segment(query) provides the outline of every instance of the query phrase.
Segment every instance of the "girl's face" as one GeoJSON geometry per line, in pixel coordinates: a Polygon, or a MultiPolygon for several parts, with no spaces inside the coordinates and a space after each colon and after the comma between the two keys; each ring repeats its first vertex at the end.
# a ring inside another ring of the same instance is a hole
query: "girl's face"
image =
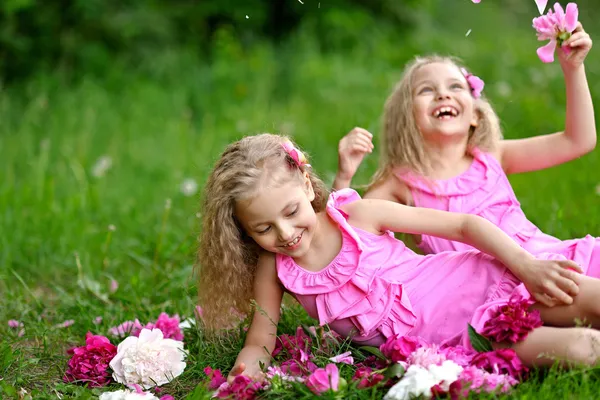
{"type": "Polygon", "coordinates": [[[317,216],[312,207],[311,202],[315,196],[307,175],[305,175],[305,182],[300,182],[296,179],[289,180],[283,184],[260,191],[258,195],[251,199],[237,202],[236,207],[236,215],[247,234],[261,247],[269,252],[286,254],[292,257],[302,257],[308,250],[317,226],[317,216]]]}
{"type": "Polygon", "coordinates": [[[477,118],[474,108],[474,99],[465,77],[455,64],[438,62],[425,65],[415,72],[413,88],[413,111],[417,126],[425,139],[436,141],[444,140],[454,136],[461,136],[468,135],[470,126],[477,124],[477,118]]]}

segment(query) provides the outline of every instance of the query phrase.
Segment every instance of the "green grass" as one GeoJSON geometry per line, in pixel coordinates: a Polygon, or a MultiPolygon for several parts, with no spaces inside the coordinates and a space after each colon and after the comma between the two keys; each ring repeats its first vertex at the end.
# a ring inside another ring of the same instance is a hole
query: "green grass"
{"type": "MultiPolygon", "coordinates": [[[[538,43],[529,25],[536,8],[511,3],[510,13],[487,1],[477,6],[465,0],[454,9],[465,18],[445,21],[443,9],[431,7],[426,14],[418,14],[419,28],[397,37],[386,27],[374,28],[371,20],[355,27],[361,40],[350,48],[320,52],[308,26],[279,49],[267,44],[245,49],[224,30],[217,40],[218,53],[212,63],[200,63],[185,56],[160,55],[153,66],[136,71],[115,67],[103,77],[67,84],[60,74],[43,74],[21,86],[4,88],[0,95],[0,307],[0,398],[13,398],[22,387],[36,398],[91,398],[100,392],[62,383],[69,347],[82,344],[87,330],[104,335],[109,327],[128,319],[152,320],[162,311],[192,317],[195,298],[193,267],[199,229],[199,194],[187,198],[179,189],[185,178],[194,178],[201,187],[212,165],[226,144],[242,136],[265,131],[290,134],[301,144],[326,182],[331,183],[335,172],[337,140],[355,125],[377,132],[383,101],[405,62],[418,53],[441,52],[460,56],[486,83],[485,93],[493,101],[502,119],[506,138],[517,138],[560,130],[564,125],[564,90],[558,64],[543,65],[534,54],[538,43]],[[112,165],[101,178],[93,176],[94,165],[102,156],[110,156],[112,165]],[[7,319],[23,320],[27,332],[20,338],[7,328],[7,319]],[[109,293],[109,280],[116,279],[121,286],[115,293],[109,293]],[[76,324],[65,329],[54,326],[71,318],[76,324]],[[104,318],[99,326],[92,322],[98,315],[104,318]]],[[[563,239],[597,233],[600,214],[597,191],[600,156],[596,152],[554,169],[510,178],[526,213],[543,231],[563,239]]],[[[186,372],[164,390],[178,398],[200,399],[209,395],[202,385],[204,365],[229,370],[243,342],[242,328],[217,341],[205,340],[201,331],[191,331],[185,339],[190,355],[186,372]]],[[[511,396],[525,399],[596,398],[599,382],[597,369],[561,372],[554,370],[521,385],[511,396]]],[[[595,48],[586,63],[592,94],[598,104],[600,92],[600,59],[595,48]]],[[[280,332],[293,332],[305,313],[290,307],[280,325],[280,332]]],[[[354,184],[366,183],[377,165],[373,155],[362,166],[354,184]]],[[[347,391],[344,398],[380,398],[385,391],[347,391]]],[[[583,22],[594,38],[593,17],[582,13],[583,22]]],[[[300,392],[272,393],[270,398],[297,398],[300,392]]]]}

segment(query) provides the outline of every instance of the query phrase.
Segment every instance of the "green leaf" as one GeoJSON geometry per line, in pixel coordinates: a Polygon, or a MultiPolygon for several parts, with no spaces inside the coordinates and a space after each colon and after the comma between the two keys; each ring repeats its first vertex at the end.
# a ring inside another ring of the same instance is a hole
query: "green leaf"
{"type": "Polygon", "coordinates": [[[378,348],[371,346],[361,346],[360,349],[372,354],[382,360],[386,360],[386,358],[383,354],[378,348]]]}
{"type": "Polygon", "coordinates": [[[403,366],[399,363],[395,363],[390,366],[385,370],[384,375],[387,378],[399,378],[403,376],[405,372],[405,370],[403,366]]]}
{"type": "Polygon", "coordinates": [[[476,330],[468,323],[468,332],[470,341],[472,346],[476,351],[480,352],[484,352],[493,351],[493,348],[490,341],[485,337],[476,332],[476,330]]]}

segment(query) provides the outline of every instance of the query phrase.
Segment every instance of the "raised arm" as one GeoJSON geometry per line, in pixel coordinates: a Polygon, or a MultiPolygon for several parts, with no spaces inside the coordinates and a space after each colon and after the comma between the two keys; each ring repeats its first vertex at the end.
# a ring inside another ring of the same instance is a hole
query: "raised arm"
{"type": "Polygon", "coordinates": [[[500,161],[506,173],[518,173],[538,170],[561,164],[581,156],[593,150],[596,145],[597,137],[593,105],[583,62],[592,45],[591,39],[579,23],[572,36],[564,42],[564,47],[570,48],[571,52],[567,57],[561,48],[557,50],[558,56],[564,74],[566,90],[566,118],[564,131],[530,138],[503,141],[500,148],[500,161]]]}
{"type": "Polygon", "coordinates": [[[243,349],[241,350],[231,371],[228,378],[230,382],[236,375],[243,374],[258,379],[262,378],[260,362],[268,366],[271,361],[271,354],[275,346],[277,327],[280,316],[280,310],[283,292],[277,277],[274,254],[264,252],[259,259],[254,286],[254,296],[257,306],[246,339],[243,349]]]}
{"type": "Polygon", "coordinates": [[[338,190],[350,187],[352,179],[361,163],[367,153],[371,153],[373,149],[373,145],[372,141],[373,135],[365,129],[357,127],[353,129],[340,140],[338,147],[338,168],[333,185],[333,190],[338,190]]]}
{"type": "Polygon", "coordinates": [[[435,236],[468,244],[497,259],[513,272],[527,286],[533,297],[547,305],[553,305],[552,297],[568,304],[572,303],[572,295],[577,294],[578,289],[575,283],[572,269],[581,272],[581,268],[573,261],[544,261],[538,260],[521,247],[499,228],[485,219],[475,215],[455,213],[417,207],[410,207],[384,200],[364,199],[345,205],[350,224],[369,231],[376,232],[390,231],[435,236]]]}

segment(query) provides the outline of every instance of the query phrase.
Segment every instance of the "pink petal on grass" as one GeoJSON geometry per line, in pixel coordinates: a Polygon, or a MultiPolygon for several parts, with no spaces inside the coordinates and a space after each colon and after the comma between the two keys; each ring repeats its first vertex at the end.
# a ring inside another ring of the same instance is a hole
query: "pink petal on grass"
{"type": "Polygon", "coordinates": [[[578,8],[576,3],[568,3],[566,8],[565,23],[565,27],[566,31],[570,32],[574,31],[577,25],[578,19],[578,8]]]}
{"type": "Polygon", "coordinates": [[[346,352],[333,357],[329,358],[329,360],[335,363],[344,363],[349,365],[353,365],[354,363],[353,357],[351,356],[352,352],[348,351],[346,352]]]}
{"type": "Polygon", "coordinates": [[[472,0],[473,3],[480,3],[481,0],[472,0]]]}
{"type": "Polygon", "coordinates": [[[554,61],[554,54],[556,47],[556,42],[555,40],[551,40],[548,44],[537,49],[536,53],[537,52],[539,59],[545,63],[550,63],[554,61]]]}
{"type": "Polygon", "coordinates": [[[73,320],[67,320],[55,326],[57,328],[65,328],[69,327],[73,325],[75,321],[73,320]]]}
{"type": "Polygon", "coordinates": [[[548,0],[535,0],[538,10],[541,16],[543,14],[547,4],[548,0]]]}
{"type": "Polygon", "coordinates": [[[9,320],[8,323],[9,328],[13,328],[14,329],[19,328],[24,326],[22,322],[15,320],[9,320]]]}

